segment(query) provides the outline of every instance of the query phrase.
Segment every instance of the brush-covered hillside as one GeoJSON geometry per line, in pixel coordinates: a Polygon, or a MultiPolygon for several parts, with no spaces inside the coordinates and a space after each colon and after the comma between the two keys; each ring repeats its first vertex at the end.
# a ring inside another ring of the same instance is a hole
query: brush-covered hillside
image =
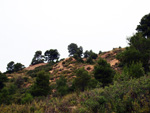
{"type": "Polygon", "coordinates": [[[115,48],[111,51],[95,53],[92,50],[83,52],[83,48],[72,42],[68,47],[69,57],[59,60],[60,55],[57,49],[53,49],[47,50],[43,56],[41,51],[36,51],[30,66],[25,68],[23,64],[19,63],[9,62],[7,66],[7,71],[4,73],[0,73],[0,112],[5,113],[134,113],[149,113],[150,111],[150,67],[150,14],[147,14],[142,18],[140,23],[136,29],[137,31],[134,35],[127,39],[129,43],[129,46],[125,48],[115,48]]]}

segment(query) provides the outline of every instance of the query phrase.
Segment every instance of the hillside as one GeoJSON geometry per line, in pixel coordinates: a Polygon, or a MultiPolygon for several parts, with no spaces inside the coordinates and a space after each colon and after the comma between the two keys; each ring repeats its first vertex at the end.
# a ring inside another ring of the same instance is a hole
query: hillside
{"type": "Polygon", "coordinates": [[[141,20],[140,24],[136,27],[137,32],[127,39],[129,46],[125,48],[115,48],[111,51],[103,52],[99,51],[99,54],[95,53],[91,50],[87,50],[83,53],[83,48],[74,43],[68,45],[69,58],[59,60],[60,55],[57,49],[52,49],[48,50],[43,54],[41,50],[36,51],[33,58],[30,66],[26,68],[20,63],[16,63],[12,61],[8,63],[7,70],[4,74],[0,72],[0,112],[5,113],[150,113],[150,45],[150,14],[144,16],[141,20]]]}
{"type": "MultiPolygon", "coordinates": [[[[41,70],[43,69],[48,71],[51,76],[50,75],[50,79],[49,81],[53,84],[55,84],[56,80],[58,80],[62,74],[67,80],[67,81],[71,82],[76,76],[75,75],[75,70],[79,69],[83,67],[84,67],[85,70],[92,74],[93,70],[97,60],[100,58],[101,58],[105,59],[109,64],[110,62],[111,67],[115,70],[119,72],[121,71],[119,67],[118,66],[119,62],[116,58],[116,55],[125,49],[120,48],[116,48],[110,51],[104,52],[98,55],[97,59],[93,61],[96,62],[92,64],[85,63],[79,62],[78,62],[72,57],[67,58],[54,64],[55,65],[50,65],[46,63],[42,63],[34,65],[32,65],[24,69],[25,72],[24,75],[27,75],[37,70],[39,71],[41,68],[41,70]],[[46,68],[50,68],[49,70],[46,68]]],[[[18,75],[20,74],[14,73],[16,74],[12,74],[10,75],[9,73],[9,78],[11,78],[12,79],[11,75],[18,75]]],[[[22,75],[23,77],[23,73],[20,72],[21,77],[22,75]]],[[[82,59],[85,61],[86,61],[86,58],[82,59]]]]}
{"type": "Polygon", "coordinates": [[[87,58],[83,58],[83,62],[78,62],[75,58],[71,57],[62,60],[55,63],[42,63],[30,66],[21,71],[10,74],[6,74],[9,80],[6,85],[8,88],[8,90],[15,88],[17,89],[14,94],[10,98],[6,93],[6,98],[10,99],[8,105],[6,106],[2,104],[0,107],[1,112],[20,112],[25,113],[29,112],[52,113],[56,112],[57,113],[63,112],[76,113],[81,113],[114,112],[128,112],[132,111],[139,112],[146,112],[150,111],[150,105],[148,101],[149,95],[149,84],[150,76],[145,76],[138,79],[130,79],[122,81],[120,77],[124,75],[115,75],[114,79],[114,83],[109,85],[109,86],[104,88],[100,85],[93,89],[90,89],[86,91],[82,92],[75,91],[63,96],[59,96],[57,90],[57,82],[61,77],[61,76],[65,77],[68,86],[71,87],[76,77],[76,70],[83,68],[89,73],[92,78],[94,78],[94,68],[97,64],[100,58],[105,59],[110,65],[112,69],[116,71],[116,73],[122,73],[122,69],[119,65],[120,61],[116,59],[116,56],[125,50],[124,48],[115,48],[113,50],[101,53],[98,56],[93,62],[92,64],[86,63],[87,58]],[[52,87],[52,91],[50,95],[46,97],[40,97],[44,99],[42,99],[35,97],[33,100],[33,97],[24,93],[27,91],[29,92],[36,80],[36,74],[42,70],[46,71],[50,77],[49,82],[52,87]],[[12,84],[16,84],[18,88],[17,88],[12,84]],[[10,104],[12,98],[13,104],[10,104]],[[143,88],[145,90],[143,93],[143,88]]]}
{"type": "Polygon", "coordinates": [[[72,57],[67,58],[55,63],[49,63],[51,64],[45,63],[41,63],[34,65],[32,65],[28,67],[21,71],[12,73],[13,74],[6,74],[9,80],[9,81],[6,85],[7,87],[11,87],[11,85],[16,84],[18,84],[21,89],[19,90],[22,90],[30,88],[34,83],[36,79],[36,73],[37,73],[42,70],[46,71],[49,75],[50,77],[49,81],[51,85],[52,86],[54,87],[52,91],[53,92],[52,95],[55,95],[56,90],[55,85],[56,87],[56,81],[60,79],[60,76],[64,76],[67,81],[67,83],[69,87],[73,85],[72,84],[74,80],[76,77],[76,70],[82,68],[84,68],[91,76],[93,79],[93,73],[94,67],[97,63],[97,60],[99,60],[99,58],[103,58],[104,59],[109,63],[110,63],[111,67],[115,70],[119,72],[120,72],[120,68],[118,66],[119,62],[116,58],[116,55],[122,51],[125,50],[120,48],[116,48],[110,51],[104,52],[98,55],[97,59],[93,60],[94,61],[92,64],[86,63],[85,62],[88,59],[84,58],[83,59],[84,62],[78,62],[77,60],[72,57]]]}

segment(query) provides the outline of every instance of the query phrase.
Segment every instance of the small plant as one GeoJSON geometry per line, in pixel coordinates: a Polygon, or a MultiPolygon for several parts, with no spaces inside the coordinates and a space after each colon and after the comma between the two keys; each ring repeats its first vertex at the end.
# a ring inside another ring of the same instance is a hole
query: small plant
{"type": "Polygon", "coordinates": [[[33,98],[33,97],[30,93],[26,93],[22,99],[21,102],[23,104],[32,102],[33,98]]]}

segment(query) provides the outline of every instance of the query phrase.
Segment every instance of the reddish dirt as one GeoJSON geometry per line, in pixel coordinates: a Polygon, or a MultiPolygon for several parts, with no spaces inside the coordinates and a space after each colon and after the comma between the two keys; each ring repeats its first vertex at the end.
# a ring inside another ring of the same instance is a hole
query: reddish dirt
{"type": "Polygon", "coordinates": [[[113,66],[119,63],[120,62],[116,59],[114,59],[109,62],[111,66],[113,66]]]}

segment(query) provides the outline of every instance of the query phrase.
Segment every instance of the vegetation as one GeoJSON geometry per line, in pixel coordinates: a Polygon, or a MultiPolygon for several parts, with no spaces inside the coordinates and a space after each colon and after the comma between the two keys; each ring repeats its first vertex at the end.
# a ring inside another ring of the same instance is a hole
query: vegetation
{"type": "Polygon", "coordinates": [[[69,88],[67,84],[67,78],[66,80],[64,76],[61,76],[56,82],[56,87],[57,93],[59,96],[63,96],[67,94],[69,92],[69,88]]]}
{"type": "Polygon", "coordinates": [[[8,80],[5,74],[4,74],[0,72],[0,90],[5,86],[4,82],[6,82],[8,80]]]}
{"type": "Polygon", "coordinates": [[[83,49],[80,45],[80,47],[76,46],[78,45],[74,43],[70,43],[72,44],[68,45],[68,48],[69,56],[72,56],[79,61],[80,61],[81,57],[83,53],[83,49]]]}
{"type": "Polygon", "coordinates": [[[88,73],[84,68],[80,68],[82,69],[78,69],[76,73],[76,79],[75,77],[73,85],[75,89],[75,90],[80,91],[84,91],[88,86],[89,81],[90,83],[91,77],[88,73]]]}
{"type": "Polygon", "coordinates": [[[54,60],[58,60],[60,55],[57,50],[58,49],[49,49],[51,50],[47,50],[45,53],[46,61],[49,62],[54,62],[54,60]]]}
{"type": "Polygon", "coordinates": [[[35,82],[31,90],[31,92],[33,96],[47,96],[50,92],[49,79],[49,75],[47,74],[45,73],[47,72],[41,71],[37,73],[36,81],[35,82]]]}
{"type": "Polygon", "coordinates": [[[20,63],[16,63],[16,64],[12,61],[8,63],[7,66],[7,73],[10,73],[17,72],[25,68],[25,66],[24,65],[20,63]]]}
{"type": "Polygon", "coordinates": [[[36,67],[35,69],[24,69],[24,65],[20,63],[16,63],[16,64],[12,61],[8,63],[6,73],[0,73],[0,111],[3,113],[47,113],[51,112],[62,113],[126,113],[150,113],[150,67],[150,23],[150,14],[144,16],[141,20],[140,25],[137,26],[137,31],[134,35],[127,39],[129,42],[129,47],[116,49],[116,48],[109,52],[102,52],[100,51],[98,55],[91,50],[84,52],[84,58],[82,57],[83,53],[83,48],[80,46],[79,48],[76,43],[71,43],[68,47],[69,54],[70,58],[58,61],[60,55],[56,49],[51,49],[46,51],[44,55],[42,55],[42,51],[36,51],[31,63],[32,67],[36,67]],[[47,64],[37,67],[36,63],[37,64],[47,62],[47,64]]]}
{"type": "Polygon", "coordinates": [[[97,79],[101,84],[102,82],[103,86],[105,86],[109,84],[110,82],[111,84],[115,73],[114,72],[112,68],[110,66],[110,64],[109,64],[104,60],[100,58],[98,62],[96,63],[98,63],[94,68],[94,75],[95,79],[97,79]]]}
{"type": "Polygon", "coordinates": [[[31,63],[31,65],[40,64],[38,63],[43,63],[44,61],[44,56],[42,55],[42,51],[36,51],[31,63]]]}
{"type": "Polygon", "coordinates": [[[141,19],[140,24],[141,25],[138,25],[136,29],[137,31],[142,33],[142,34],[145,38],[147,38],[145,37],[150,38],[150,20],[149,22],[150,18],[150,13],[146,15],[141,19]]]}
{"type": "Polygon", "coordinates": [[[141,62],[143,65],[145,72],[148,72],[150,69],[149,70],[150,62],[150,37],[149,39],[150,35],[149,33],[150,31],[150,26],[149,22],[150,18],[150,14],[146,15],[141,19],[140,25],[137,26],[137,30],[138,32],[134,35],[129,38],[128,39],[130,47],[126,48],[126,50],[119,55],[118,56],[117,58],[120,60],[123,65],[131,65],[132,61],[137,62],[141,61],[141,62]]]}

